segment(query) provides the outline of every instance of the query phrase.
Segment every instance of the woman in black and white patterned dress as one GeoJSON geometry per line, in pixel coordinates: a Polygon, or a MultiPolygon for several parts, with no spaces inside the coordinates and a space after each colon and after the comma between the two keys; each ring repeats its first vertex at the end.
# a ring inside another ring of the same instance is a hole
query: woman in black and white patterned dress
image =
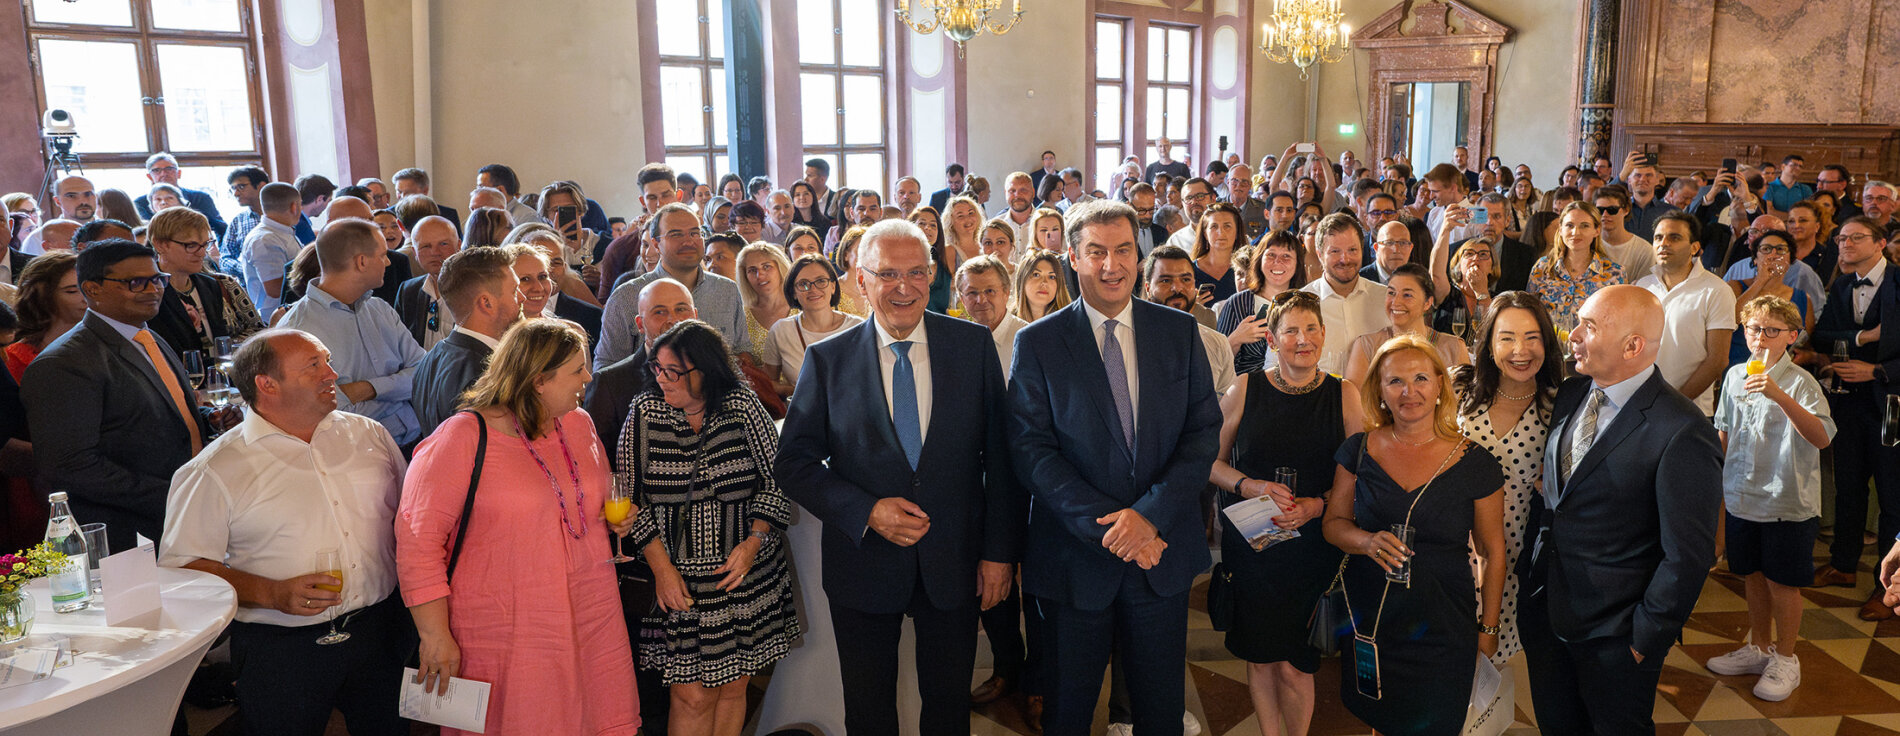
{"type": "Polygon", "coordinates": [[[654,574],[656,606],[643,614],[636,648],[642,669],[658,670],[671,692],[670,733],[737,733],[745,718],[746,686],[750,677],[784,656],[799,633],[783,540],[791,505],[777,487],[772,470],[778,437],[770,416],[736,371],[724,340],[708,324],[690,319],[675,325],[655,341],[649,366],[654,375],[652,388],[634,399],[620,440],[617,482],[630,493],[639,510],[626,543],[642,551],[654,574]]]}
{"type": "MultiPolygon", "coordinates": [[[[1514,291],[1498,295],[1477,335],[1473,363],[1453,370],[1454,387],[1460,398],[1458,420],[1462,434],[1497,458],[1505,473],[1504,522],[1507,561],[1516,562],[1523,550],[1530,504],[1537,503],[1552,402],[1561,374],[1560,353],[1553,325],[1540,300],[1527,292],[1514,291]]],[[[1519,581],[1515,573],[1507,571],[1501,610],[1499,648],[1492,661],[1500,666],[1522,648],[1517,621],[1519,581]]]]}

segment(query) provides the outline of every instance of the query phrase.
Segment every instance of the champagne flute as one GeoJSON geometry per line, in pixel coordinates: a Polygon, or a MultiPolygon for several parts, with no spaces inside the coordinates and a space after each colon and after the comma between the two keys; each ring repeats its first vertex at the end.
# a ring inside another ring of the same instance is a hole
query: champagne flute
{"type": "MultiPolygon", "coordinates": [[[[1834,363],[1841,363],[1851,359],[1849,344],[1847,340],[1835,340],[1833,344],[1831,358],[1834,363]]],[[[1831,375],[1831,392],[1837,394],[1845,394],[1847,390],[1837,371],[1831,375]]]]}
{"type": "MultiPolygon", "coordinates": [[[[632,500],[627,490],[616,482],[612,488],[610,494],[605,501],[603,509],[606,521],[611,525],[619,524],[629,516],[632,510],[632,500]]],[[[625,555],[622,549],[622,537],[614,533],[615,554],[612,560],[615,564],[635,561],[632,557],[625,555]]]]}
{"type": "Polygon", "coordinates": [[[1450,329],[1454,336],[1468,342],[1468,334],[1469,314],[1464,306],[1456,306],[1451,310],[1450,329]]]}
{"type": "MultiPolygon", "coordinates": [[[[339,582],[335,585],[322,584],[315,586],[323,590],[340,593],[342,589],[343,573],[340,557],[340,550],[336,548],[321,548],[315,554],[314,567],[319,574],[324,574],[336,578],[339,582]]],[[[340,643],[351,638],[351,633],[337,631],[333,606],[328,613],[330,627],[329,632],[316,640],[319,645],[327,645],[340,643]]]]}
{"type": "Polygon", "coordinates": [[[190,381],[192,389],[203,388],[206,374],[205,362],[203,352],[196,350],[189,350],[181,352],[180,357],[190,381]]]}

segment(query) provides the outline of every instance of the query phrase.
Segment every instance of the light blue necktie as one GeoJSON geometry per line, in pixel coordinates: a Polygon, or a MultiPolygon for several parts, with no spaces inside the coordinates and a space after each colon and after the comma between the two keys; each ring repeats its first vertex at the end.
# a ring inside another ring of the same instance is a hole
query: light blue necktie
{"type": "Polygon", "coordinates": [[[1110,319],[1103,324],[1105,335],[1102,350],[1102,357],[1111,395],[1115,404],[1126,446],[1132,455],[1135,447],[1134,442],[1133,410],[1128,383],[1127,372],[1121,344],[1117,336],[1118,321],[1110,319]]]}
{"type": "Polygon", "coordinates": [[[920,458],[922,441],[915,375],[908,353],[913,344],[909,341],[897,341],[890,346],[896,357],[892,378],[893,423],[898,439],[913,470],[917,468],[920,458]]]}

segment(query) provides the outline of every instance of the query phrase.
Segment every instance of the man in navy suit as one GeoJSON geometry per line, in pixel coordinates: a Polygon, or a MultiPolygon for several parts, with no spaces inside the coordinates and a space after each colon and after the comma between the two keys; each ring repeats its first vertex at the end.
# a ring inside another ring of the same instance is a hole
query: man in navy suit
{"type": "Polygon", "coordinates": [[[896,686],[900,628],[906,616],[914,619],[922,735],[966,735],[978,613],[1004,599],[1021,553],[1026,506],[1010,468],[1004,430],[1004,383],[993,340],[982,325],[925,312],[934,265],[922,231],[905,220],[886,220],[868,229],[860,245],[857,280],[871,301],[873,319],[808,349],[781,436],[775,469],[784,492],[823,522],[822,573],[842,669],[846,730],[854,734],[897,734],[896,686]]]}
{"type": "Polygon", "coordinates": [[[1088,734],[1110,653],[1118,651],[1126,666],[1135,734],[1181,734],[1188,595],[1194,577],[1210,565],[1199,501],[1216,453],[1221,419],[1197,322],[1185,312],[1134,299],[1138,274],[1137,215],[1127,204],[1097,199],[1070,208],[1065,224],[1069,259],[1077,272],[1082,299],[1018,332],[1010,385],[1010,441],[1018,477],[1033,497],[1023,568],[1023,590],[1042,619],[1047,681],[1043,730],[1052,736],[1088,734]]]}
{"type": "Polygon", "coordinates": [[[1546,451],[1542,489],[1532,508],[1532,531],[1518,566],[1525,593],[1520,603],[1520,622],[1537,722],[1547,734],[1653,734],[1653,702],[1663,662],[1693,608],[1714,558],[1715,526],[1722,509],[1722,452],[1715,430],[1698,407],[1669,385],[1655,366],[1665,322],[1661,301],[1640,286],[1605,287],[1584,303],[1570,341],[1580,375],[1559,387],[1546,451]]]}
{"type": "Polygon", "coordinates": [[[964,191],[966,171],[964,166],[959,163],[950,163],[946,170],[947,187],[932,193],[929,204],[947,219],[948,214],[945,210],[949,200],[964,191]]]}
{"type": "MultiPolygon", "coordinates": [[[[1900,268],[1885,262],[1880,227],[1865,216],[1848,219],[1841,225],[1837,239],[1840,276],[1835,281],[1815,325],[1813,345],[1826,352],[1839,342],[1846,342],[1851,359],[1831,366],[1846,393],[1830,396],[1839,432],[1834,442],[1835,528],[1844,531],[1833,535],[1830,566],[1818,569],[1814,584],[1854,586],[1864,545],[1858,530],[1865,528],[1867,512],[1867,487],[1872,478],[1880,504],[1876,551],[1884,556],[1900,532],[1900,452],[1881,444],[1880,423],[1886,394],[1900,393],[1900,332],[1886,337],[1882,322],[1900,320],[1900,268]]],[[[1892,609],[1881,606],[1878,586],[1859,614],[1863,620],[1881,620],[1893,617],[1892,609]]]]}
{"type": "MultiPolygon", "coordinates": [[[[220,214],[211,195],[207,192],[183,187],[178,184],[181,172],[176,159],[172,154],[160,152],[151,155],[146,161],[147,177],[154,185],[162,183],[178,186],[183,194],[188,207],[206,216],[216,238],[222,241],[228,225],[220,214]]],[[[139,195],[134,201],[135,209],[140,216],[149,221],[153,215],[148,195],[139,195]]]]}

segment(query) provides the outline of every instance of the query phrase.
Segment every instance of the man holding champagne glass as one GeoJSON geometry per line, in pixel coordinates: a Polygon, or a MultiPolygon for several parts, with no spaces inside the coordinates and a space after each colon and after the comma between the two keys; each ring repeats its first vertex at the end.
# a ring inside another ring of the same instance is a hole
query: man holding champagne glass
{"type": "Polygon", "coordinates": [[[170,485],[159,563],[209,572],[232,584],[241,605],[231,630],[238,702],[245,733],[322,735],[333,708],[343,712],[351,734],[408,734],[408,724],[396,714],[403,656],[415,648],[415,634],[399,598],[395,596],[394,517],[406,463],[391,434],[374,419],[337,410],[337,377],[324,344],[306,332],[279,329],[263,332],[244,344],[233,360],[230,377],[250,410],[244,420],[180,469],[170,485]]]}

